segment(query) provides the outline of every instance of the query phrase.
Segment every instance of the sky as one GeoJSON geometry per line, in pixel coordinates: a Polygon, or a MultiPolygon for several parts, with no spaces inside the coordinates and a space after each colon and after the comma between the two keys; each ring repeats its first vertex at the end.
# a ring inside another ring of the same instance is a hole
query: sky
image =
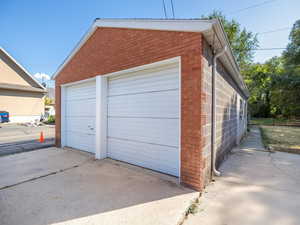
{"type": "MultiPolygon", "coordinates": [[[[95,18],[164,18],[164,14],[162,0],[59,0],[1,0],[0,7],[0,46],[7,51],[22,65],[32,74],[47,74],[51,77],[66,57],[67,57],[78,42],[92,24],[95,18]]],[[[244,27],[248,30],[258,34],[258,39],[260,43],[260,48],[283,48],[287,46],[290,29],[295,21],[300,18],[300,0],[188,0],[173,0],[175,15],[176,18],[197,18],[210,13],[214,10],[222,11],[226,15],[228,19],[235,19],[244,27]],[[275,32],[260,34],[261,33],[281,29],[285,29],[275,32]]],[[[266,51],[255,51],[254,62],[262,62],[274,56],[279,56],[283,50],[271,50],[266,51]]],[[[167,11],[167,15],[171,18],[171,0],[165,0],[167,11]]],[[[48,81],[49,86],[53,86],[53,81],[48,81]]]]}

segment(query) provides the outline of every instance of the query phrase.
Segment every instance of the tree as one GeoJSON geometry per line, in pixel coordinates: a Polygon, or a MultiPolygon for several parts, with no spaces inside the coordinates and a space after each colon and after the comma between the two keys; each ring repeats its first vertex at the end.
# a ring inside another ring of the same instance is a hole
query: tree
{"type": "Polygon", "coordinates": [[[213,13],[212,13],[207,16],[203,16],[201,17],[205,19],[209,19],[218,18],[222,22],[224,29],[227,34],[228,38],[229,41],[235,57],[238,63],[243,74],[244,70],[247,69],[247,65],[249,65],[253,60],[254,49],[258,47],[258,41],[256,35],[249,31],[248,31],[244,28],[242,29],[240,24],[236,21],[232,19],[233,20],[228,20],[222,12],[218,11],[213,11],[213,13]]]}
{"type": "Polygon", "coordinates": [[[277,92],[274,91],[274,96],[276,93],[278,104],[280,105],[281,111],[284,116],[295,116],[299,117],[300,115],[300,54],[300,20],[297,20],[294,24],[289,36],[290,41],[287,46],[287,49],[283,52],[284,68],[284,74],[276,80],[274,81],[277,92]]]}
{"type": "Polygon", "coordinates": [[[234,20],[228,20],[220,11],[214,11],[214,12],[202,18],[209,19],[218,18],[222,23],[227,34],[229,42],[231,46],[236,59],[239,65],[246,84],[250,92],[249,103],[249,108],[252,116],[263,117],[277,116],[281,115],[285,117],[300,117],[300,32],[300,20],[296,21],[292,29],[289,37],[290,41],[286,49],[280,57],[274,57],[264,63],[257,63],[253,64],[253,50],[258,47],[258,41],[256,35],[248,31],[244,28],[242,29],[240,24],[234,20]]]}
{"type": "Polygon", "coordinates": [[[293,26],[289,36],[290,43],[287,45],[287,49],[284,51],[283,56],[285,60],[286,65],[289,66],[286,68],[291,68],[294,66],[300,66],[300,20],[297,20],[293,26]]]}
{"type": "Polygon", "coordinates": [[[47,105],[52,105],[54,101],[52,101],[54,100],[46,96],[44,99],[44,104],[47,105]]]}
{"type": "Polygon", "coordinates": [[[286,117],[300,117],[300,76],[296,74],[292,74],[286,73],[284,75],[278,76],[273,79],[272,104],[276,105],[276,110],[277,108],[276,114],[284,115],[282,116],[286,117]]]}
{"type": "Polygon", "coordinates": [[[262,64],[258,63],[249,65],[244,77],[247,85],[251,94],[248,101],[251,114],[255,117],[272,117],[280,115],[286,117],[296,117],[300,116],[300,76],[293,73],[287,73],[286,67],[286,63],[283,57],[274,57],[262,64]]]}
{"type": "Polygon", "coordinates": [[[273,98],[273,92],[275,85],[274,80],[282,75],[283,71],[282,57],[274,57],[263,64],[258,63],[254,64],[248,65],[245,71],[244,76],[245,82],[251,94],[248,101],[250,106],[249,108],[253,116],[258,117],[269,117],[274,114],[278,113],[279,109],[277,103],[273,98]]]}

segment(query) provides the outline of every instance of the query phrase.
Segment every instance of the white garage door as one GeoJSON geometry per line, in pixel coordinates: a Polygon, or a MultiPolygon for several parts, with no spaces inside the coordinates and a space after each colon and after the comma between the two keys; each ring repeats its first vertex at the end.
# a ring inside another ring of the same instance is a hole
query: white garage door
{"type": "Polygon", "coordinates": [[[155,170],[176,176],[179,176],[179,82],[179,70],[177,64],[166,67],[143,71],[117,77],[108,80],[108,128],[107,151],[108,157],[155,170]]]}
{"type": "Polygon", "coordinates": [[[95,82],[89,82],[71,86],[66,88],[65,97],[65,132],[66,138],[65,140],[66,146],[94,153],[95,151],[95,103],[96,91],[95,82]]]}

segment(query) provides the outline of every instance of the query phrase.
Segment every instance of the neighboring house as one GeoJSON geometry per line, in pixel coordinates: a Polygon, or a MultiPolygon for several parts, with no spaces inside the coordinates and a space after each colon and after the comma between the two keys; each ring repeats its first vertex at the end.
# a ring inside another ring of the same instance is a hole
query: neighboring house
{"type": "Polygon", "coordinates": [[[33,121],[39,119],[44,112],[44,102],[43,98],[47,90],[37,81],[11,56],[7,53],[4,49],[0,48],[0,111],[5,111],[9,112],[10,122],[28,122],[33,121]]]}
{"type": "Polygon", "coordinates": [[[181,183],[201,191],[217,171],[213,171],[215,159],[213,152],[217,151],[217,166],[227,154],[240,140],[246,130],[246,101],[248,97],[248,91],[239,72],[238,66],[231,51],[225,32],[219,20],[115,19],[97,19],[82,40],[60,67],[53,77],[56,83],[56,146],[67,146],[94,153],[97,160],[108,157],[178,177],[181,183]],[[214,65],[213,53],[222,52],[214,65]],[[212,74],[215,74],[215,84],[213,89],[212,74]],[[212,104],[214,98],[217,104],[212,104]],[[221,52],[226,47],[227,51],[221,52]]]}

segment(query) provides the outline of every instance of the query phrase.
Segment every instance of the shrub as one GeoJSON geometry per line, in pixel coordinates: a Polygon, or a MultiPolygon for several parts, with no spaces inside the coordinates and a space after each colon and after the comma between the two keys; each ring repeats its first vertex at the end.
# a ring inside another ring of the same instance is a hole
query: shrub
{"type": "Polygon", "coordinates": [[[55,117],[56,116],[50,115],[47,120],[47,123],[55,123],[55,117]]]}

